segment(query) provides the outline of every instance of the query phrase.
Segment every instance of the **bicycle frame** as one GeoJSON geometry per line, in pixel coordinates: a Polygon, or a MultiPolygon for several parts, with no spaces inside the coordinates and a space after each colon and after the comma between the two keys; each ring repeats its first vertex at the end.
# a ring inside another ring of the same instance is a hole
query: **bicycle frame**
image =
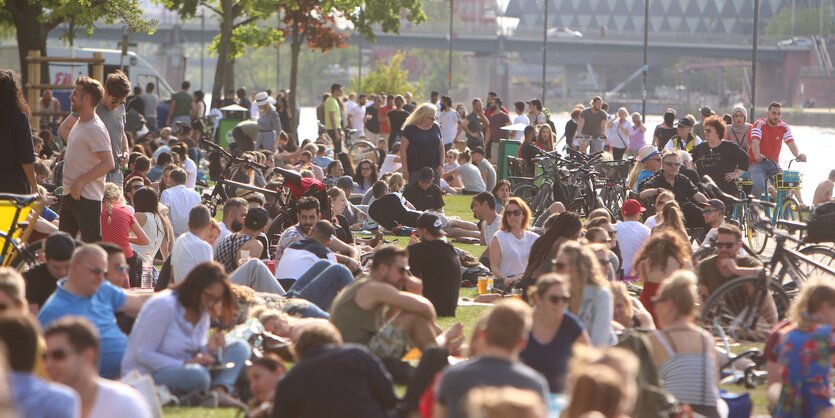
{"type": "Polygon", "coordinates": [[[25,250],[25,246],[20,243],[25,243],[33,231],[37,220],[43,209],[43,204],[33,196],[20,196],[23,197],[28,197],[28,199],[19,200],[17,199],[7,199],[11,202],[14,202],[15,210],[9,229],[4,232],[0,232],[0,238],[4,241],[2,249],[0,252],[0,266],[9,266],[15,254],[24,254],[25,250]],[[32,221],[28,222],[19,239],[15,239],[15,235],[20,228],[20,218],[24,209],[31,207],[33,208],[30,214],[32,221]]]}

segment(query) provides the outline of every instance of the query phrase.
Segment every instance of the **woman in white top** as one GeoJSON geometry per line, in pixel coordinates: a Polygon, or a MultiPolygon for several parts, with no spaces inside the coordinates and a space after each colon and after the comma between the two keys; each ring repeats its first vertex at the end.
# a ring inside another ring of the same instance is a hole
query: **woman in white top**
{"type": "MultiPolygon", "coordinates": [[[[148,254],[153,258],[161,248],[164,240],[166,236],[164,224],[161,216],[158,211],[158,198],[156,192],[150,188],[144,187],[135,191],[133,195],[133,206],[135,210],[135,217],[139,225],[148,237],[149,243],[145,245],[130,244],[133,250],[140,255],[148,254]]],[[[163,258],[166,258],[168,254],[167,248],[163,248],[163,258]]]]}
{"type": "Polygon", "coordinates": [[[489,246],[489,258],[492,272],[496,279],[503,282],[503,288],[509,288],[522,278],[526,269],[531,249],[539,235],[528,230],[531,215],[529,207],[524,201],[516,197],[511,197],[502,213],[501,230],[494,235],[489,246]]]}
{"type": "Polygon", "coordinates": [[[460,193],[467,195],[475,195],[486,191],[486,186],[479,170],[476,166],[471,163],[470,150],[466,150],[458,156],[459,165],[447,171],[445,167],[445,174],[449,174],[456,178],[460,178],[460,185],[461,183],[460,193]]]}
{"type": "Polygon", "coordinates": [[[662,210],[666,203],[675,199],[674,194],[670,191],[664,190],[657,196],[655,204],[654,203],[656,214],[651,216],[647,218],[643,225],[647,226],[651,230],[660,223],[663,223],[663,219],[662,210]]]}
{"type": "Polygon", "coordinates": [[[449,172],[459,167],[459,162],[458,164],[459,151],[452,149],[446,151],[445,155],[445,159],[443,169],[442,179],[446,181],[449,186],[456,189],[460,189],[462,187],[461,180],[456,176],[449,172]]]}

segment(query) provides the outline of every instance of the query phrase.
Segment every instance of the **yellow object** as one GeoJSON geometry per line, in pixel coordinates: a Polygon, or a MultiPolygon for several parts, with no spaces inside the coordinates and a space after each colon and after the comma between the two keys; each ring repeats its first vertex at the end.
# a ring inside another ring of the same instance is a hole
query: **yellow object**
{"type": "Polygon", "coordinates": [[[487,293],[488,283],[488,277],[484,276],[485,277],[479,277],[478,279],[477,288],[477,292],[480,296],[487,293]]]}

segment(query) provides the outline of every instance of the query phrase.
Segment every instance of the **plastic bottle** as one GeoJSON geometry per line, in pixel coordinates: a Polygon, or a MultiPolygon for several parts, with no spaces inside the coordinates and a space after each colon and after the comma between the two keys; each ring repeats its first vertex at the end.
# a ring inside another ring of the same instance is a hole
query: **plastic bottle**
{"type": "Polygon", "coordinates": [[[149,289],[153,288],[153,260],[149,254],[145,253],[142,257],[142,265],[141,288],[145,289],[149,289]]]}

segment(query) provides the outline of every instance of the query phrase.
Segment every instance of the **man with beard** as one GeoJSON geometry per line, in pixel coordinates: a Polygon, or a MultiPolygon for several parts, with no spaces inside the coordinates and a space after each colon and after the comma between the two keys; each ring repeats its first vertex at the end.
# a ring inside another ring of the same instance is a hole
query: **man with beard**
{"type": "Polygon", "coordinates": [[[739,228],[729,223],[718,227],[715,242],[716,254],[703,260],[699,265],[697,270],[699,279],[700,291],[705,298],[724,284],[738,277],[751,276],[756,276],[762,268],[762,264],[757,258],[747,255],[740,255],[739,251],[742,247],[742,234],[739,228]]]}
{"type": "Polygon", "coordinates": [[[115,167],[108,130],[95,111],[104,94],[104,89],[97,80],[81,76],[76,81],[76,85],[71,95],[72,110],[78,113],[78,122],[73,125],[67,136],[68,140],[64,159],[63,180],[63,195],[60,213],[60,229],[74,236],[80,232],[83,242],[93,242],[100,241],[102,237],[100,220],[101,208],[104,191],[105,176],[115,167]]]}
{"type": "Polygon", "coordinates": [[[220,224],[220,232],[213,248],[216,254],[218,244],[225,238],[232,233],[241,231],[248,208],[247,202],[243,198],[235,197],[227,200],[223,207],[223,218],[220,224]]]}
{"type": "MultiPolygon", "coordinates": [[[[286,249],[292,244],[299,241],[310,238],[310,234],[314,225],[320,218],[320,206],[319,202],[315,197],[307,196],[299,199],[297,204],[298,222],[297,224],[285,230],[281,235],[276,249],[275,264],[278,265],[286,249]]],[[[353,271],[357,270],[355,263],[358,259],[359,254],[356,248],[347,244],[335,237],[333,237],[328,244],[328,248],[335,253],[336,257],[340,264],[345,264],[353,271]]]]}

